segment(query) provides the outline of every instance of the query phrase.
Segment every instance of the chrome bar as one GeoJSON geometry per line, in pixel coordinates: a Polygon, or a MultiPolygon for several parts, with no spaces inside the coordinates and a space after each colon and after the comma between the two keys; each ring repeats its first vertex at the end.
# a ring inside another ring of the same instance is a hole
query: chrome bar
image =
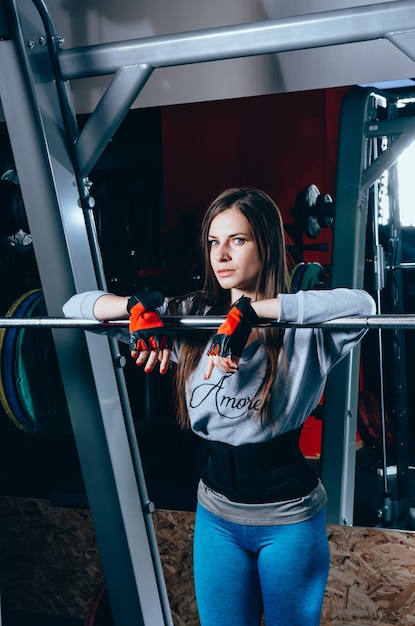
{"type": "MultiPolygon", "coordinates": [[[[392,41],[396,46],[404,34],[411,35],[414,29],[415,13],[415,0],[399,0],[372,5],[359,6],[255,23],[234,25],[161,36],[147,37],[126,41],[82,47],[59,51],[57,58],[62,80],[69,80],[115,73],[121,67],[144,63],[156,68],[297,50],[379,39],[395,37],[392,41]]],[[[413,58],[411,50],[404,51],[413,58]]]]}
{"type": "MultiPolygon", "coordinates": [[[[415,314],[402,315],[398,314],[384,314],[380,315],[368,316],[345,317],[314,324],[305,324],[286,322],[280,322],[276,320],[263,320],[256,326],[262,328],[325,328],[333,330],[378,329],[415,329],[415,314]]],[[[102,321],[84,319],[41,317],[24,318],[2,317],[0,321],[0,328],[77,328],[92,331],[128,327],[128,320],[118,320],[102,321]]],[[[216,330],[223,322],[226,317],[206,316],[162,316],[162,320],[166,327],[166,332],[173,332],[187,330],[216,330]]]]}
{"type": "Polygon", "coordinates": [[[388,270],[393,270],[391,271],[400,270],[414,270],[415,268],[415,263],[413,262],[401,262],[401,263],[394,265],[387,265],[386,268],[388,270]]]}

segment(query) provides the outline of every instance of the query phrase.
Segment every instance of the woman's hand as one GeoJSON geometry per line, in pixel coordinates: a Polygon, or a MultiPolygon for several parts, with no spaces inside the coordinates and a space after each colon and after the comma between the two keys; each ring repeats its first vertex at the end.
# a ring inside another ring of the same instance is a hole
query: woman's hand
{"type": "Polygon", "coordinates": [[[239,360],[251,333],[253,324],[258,321],[258,317],[250,305],[250,298],[243,296],[232,305],[224,322],[218,329],[216,335],[213,337],[211,345],[208,351],[208,363],[204,378],[209,379],[215,366],[225,373],[232,374],[236,372],[239,360]]]}
{"type": "Polygon", "coordinates": [[[150,373],[160,362],[160,369],[159,367],[160,374],[165,374],[169,367],[171,355],[171,349],[166,347],[167,348],[136,351],[131,351],[131,355],[135,360],[136,366],[144,366],[145,373],[150,373]]]}
{"type": "Polygon", "coordinates": [[[136,293],[128,299],[127,310],[130,315],[129,330],[130,328],[130,354],[138,366],[145,365],[144,371],[147,373],[153,370],[157,363],[160,362],[160,374],[166,373],[170,361],[171,349],[169,339],[165,331],[164,324],[155,310],[163,304],[163,297],[159,292],[151,291],[136,293]]]}
{"type": "Polygon", "coordinates": [[[236,373],[238,367],[239,357],[235,356],[229,357],[224,357],[209,355],[208,358],[208,362],[206,370],[204,377],[205,381],[209,379],[213,371],[214,367],[218,367],[222,371],[225,373],[232,374],[236,373]]]}
{"type": "Polygon", "coordinates": [[[246,344],[252,330],[252,326],[259,321],[254,309],[250,306],[251,299],[245,296],[241,296],[231,307],[223,324],[219,327],[215,336],[213,337],[211,345],[208,351],[209,356],[229,357],[229,361],[234,357],[241,357],[246,344]]]}
{"type": "Polygon", "coordinates": [[[163,296],[157,292],[150,291],[137,293],[130,297],[119,296],[112,294],[104,294],[95,301],[93,313],[96,319],[107,320],[124,318],[130,316],[129,328],[130,332],[130,353],[138,366],[143,366],[146,373],[150,372],[160,363],[160,374],[165,374],[169,368],[171,354],[170,343],[165,331],[165,328],[155,309],[163,304],[163,296]]]}

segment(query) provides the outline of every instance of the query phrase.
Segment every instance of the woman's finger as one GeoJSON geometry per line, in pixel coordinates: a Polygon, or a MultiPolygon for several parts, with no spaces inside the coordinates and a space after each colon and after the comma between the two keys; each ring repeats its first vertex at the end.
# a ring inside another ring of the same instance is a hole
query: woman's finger
{"type": "Polygon", "coordinates": [[[158,363],[160,350],[159,349],[155,349],[148,352],[147,351],[148,357],[146,361],[144,371],[147,373],[151,372],[157,364],[158,363]]]}
{"type": "Polygon", "coordinates": [[[238,367],[239,357],[228,357],[208,356],[208,363],[204,378],[205,380],[209,379],[213,371],[214,367],[216,367],[225,373],[232,374],[237,373],[238,367]]]}
{"type": "Polygon", "coordinates": [[[137,366],[142,366],[146,361],[149,355],[149,351],[131,351],[131,357],[134,359],[137,366]]]}
{"type": "Polygon", "coordinates": [[[237,357],[214,357],[214,365],[224,372],[229,373],[234,373],[238,370],[237,363],[240,359],[237,357]]]}
{"type": "Polygon", "coordinates": [[[207,367],[205,372],[204,379],[207,380],[209,379],[213,371],[214,367],[214,358],[216,357],[208,356],[208,360],[207,367]]]}
{"type": "Polygon", "coordinates": [[[169,349],[164,349],[159,353],[158,358],[160,362],[160,373],[164,375],[167,371],[169,366],[171,355],[171,350],[169,349]]]}

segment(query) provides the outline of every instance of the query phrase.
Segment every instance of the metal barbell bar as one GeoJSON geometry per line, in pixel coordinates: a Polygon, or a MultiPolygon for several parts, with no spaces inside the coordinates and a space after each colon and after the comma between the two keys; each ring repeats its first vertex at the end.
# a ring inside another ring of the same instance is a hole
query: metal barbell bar
{"type": "MultiPolygon", "coordinates": [[[[287,322],[280,322],[270,319],[261,321],[256,327],[277,328],[309,328],[348,329],[415,329],[415,314],[402,315],[398,314],[380,314],[382,315],[347,317],[339,318],[320,323],[308,324],[299,324],[287,322]]],[[[39,317],[24,318],[4,317],[0,319],[0,328],[70,328],[78,328],[88,330],[94,330],[117,327],[128,327],[128,320],[99,321],[86,319],[39,317]]],[[[188,330],[197,329],[202,330],[217,329],[226,317],[202,316],[162,316],[166,332],[174,332],[178,330],[188,330]]]]}

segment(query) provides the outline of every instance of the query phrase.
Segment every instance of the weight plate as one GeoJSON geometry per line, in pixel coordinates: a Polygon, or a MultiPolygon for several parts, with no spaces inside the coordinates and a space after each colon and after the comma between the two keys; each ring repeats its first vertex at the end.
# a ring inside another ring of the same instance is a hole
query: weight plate
{"type": "MultiPolygon", "coordinates": [[[[15,376],[14,371],[14,361],[13,346],[16,335],[14,328],[10,329],[0,328],[0,367],[1,371],[0,382],[0,402],[7,415],[14,425],[23,431],[32,433],[36,431],[35,425],[28,419],[17,398],[12,382],[15,376]]],[[[35,300],[39,297],[40,290],[33,290],[22,295],[16,300],[6,313],[6,317],[13,317],[20,312],[20,317],[23,309],[23,312],[35,300]]]]}
{"type": "MultiPolygon", "coordinates": [[[[39,432],[39,428],[34,418],[32,413],[28,408],[21,393],[21,386],[25,384],[24,374],[19,372],[18,365],[21,348],[21,343],[23,328],[16,328],[14,333],[8,333],[13,336],[14,343],[13,358],[13,391],[16,395],[19,405],[29,421],[34,425],[35,432],[39,432]]],[[[46,315],[46,310],[42,293],[40,289],[36,297],[38,298],[33,299],[30,305],[23,310],[17,309],[15,316],[20,318],[41,315],[46,315]]],[[[34,369],[31,375],[35,375],[34,369]]]]}
{"type": "Polygon", "coordinates": [[[306,264],[305,270],[301,278],[301,283],[300,290],[320,289],[324,289],[328,287],[326,273],[324,269],[319,262],[311,262],[306,264]]]}
{"type": "Polygon", "coordinates": [[[300,290],[319,289],[327,288],[327,277],[324,269],[319,262],[302,262],[295,266],[291,274],[291,284],[292,292],[295,293],[300,290]]]}
{"type": "MultiPolygon", "coordinates": [[[[64,436],[71,432],[70,419],[51,330],[21,328],[18,337],[16,355],[16,372],[17,388],[21,402],[30,418],[42,433],[52,436],[64,436]]],[[[43,297],[33,311],[33,315],[41,317],[47,313],[43,297]]]]}
{"type": "Polygon", "coordinates": [[[20,188],[17,173],[13,164],[9,164],[0,171],[0,195],[2,199],[2,215],[0,221],[0,232],[2,235],[1,239],[8,247],[19,253],[33,250],[33,244],[32,237],[29,231],[27,219],[20,188]]]}
{"type": "MultiPolygon", "coordinates": [[[[29,433],[41,433],[53,436],[62,436],[71,433],[70,419],[51,330],[19,327],[13,327],[6,329],[0,329],[0,356],[1,360],[0,401],[6,413],[12,422],[22,430],[29,433]]],[[[27,317],[45,317],[46,307],[41,289],[22,294],[9,309],[5,317],[22,318],[27,317]]]]}
{"type": "Polygon", "coordinates": [[[303,275],[306,269],[306,262],[301,262],[296,265],[292,271],[291,276],[291,289],[294,294],[300,290],[301,290],[301,284],[303,275]]]}
{"type": "Polygon", "coordinates": [[[317,238],[320,233],[321,228],[318,219],[314,215],[309,215],[305,220],[304,227],[304,231],[305,235],[312,239],[317,238]]]}
{"type": "MultiPolygon", "coordinates": [[[[17,343],[20,330],[16,328],[9,330],[6,336],[4,346],[4,366],[2,372],[6,394],[10,405],[18,421],[30,432],[36,432],[37,428],[35,424],[24,408],[20,400],[17,387],[16,365],[17,343]]],[[[14,311],[15,318],[22,318],[30,316],[31,311],[35,308],[37,303],[42,297],[42,292],[39,290],[35,292],[27,294],[27,296],[14,311]]]]}

